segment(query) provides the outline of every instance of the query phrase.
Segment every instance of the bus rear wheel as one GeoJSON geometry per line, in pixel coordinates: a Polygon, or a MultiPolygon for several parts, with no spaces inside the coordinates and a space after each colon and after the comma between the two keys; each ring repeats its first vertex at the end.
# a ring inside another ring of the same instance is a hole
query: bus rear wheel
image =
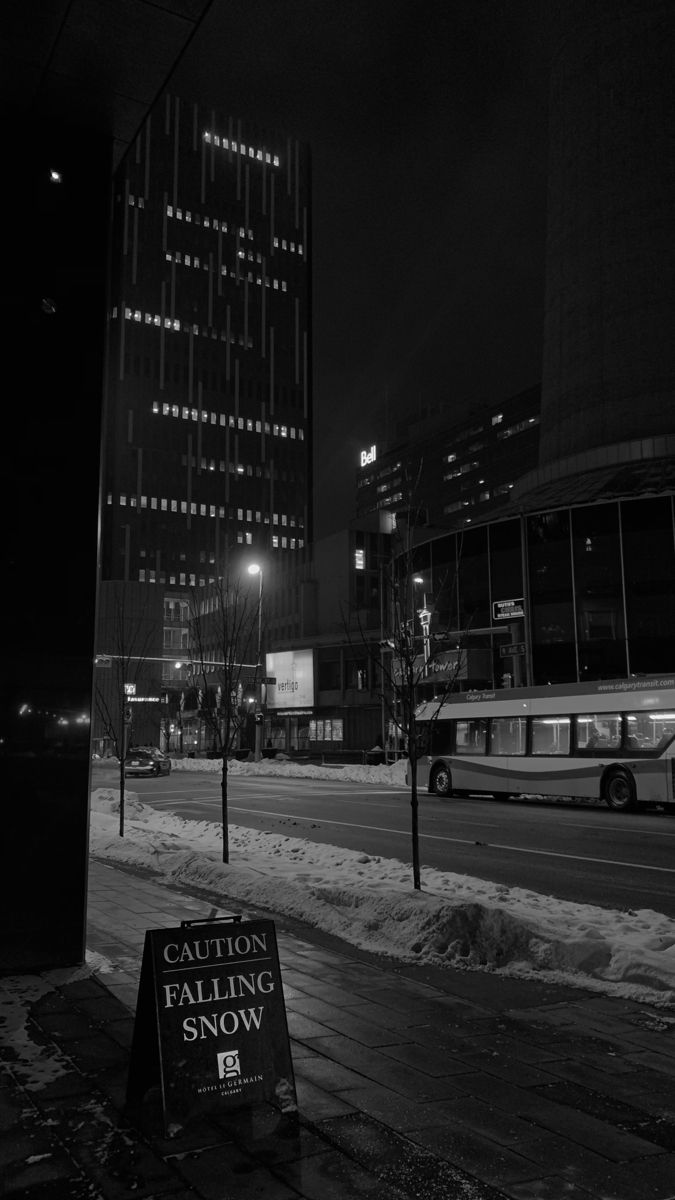
{"type": "Polygon", "coordinates": [[[432,790],[437,796],[450,796],[452,793],[452,785],[450,771],[445,765],[439,765],[434,771],[431,782],[432,790]]]}
{"type": "Polygon", "coordinates": [[[636,807],[636,796],[635,783],[632,775],[629,771],[622,769],[616,769],[611,771],[606,775],[603,786],[603,797],[608,807],[614,811],[630,811],[636,807]]]}

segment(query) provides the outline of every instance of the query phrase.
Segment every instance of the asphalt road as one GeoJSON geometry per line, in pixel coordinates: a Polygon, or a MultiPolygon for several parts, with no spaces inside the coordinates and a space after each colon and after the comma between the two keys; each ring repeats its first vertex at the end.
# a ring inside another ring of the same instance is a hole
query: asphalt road
{"type": "MultiPolygon", "coordinates": [[[[604,806],[561,805],[529,801],[495,801],[487,798],[441,799],[424,793],[420,797],[419,821],[422,880],[425,865],[569,900],[623,910],[650,908],[675,918],[675,815],[661,812],[613,813],[604,806]]],[[[229,777],[229,823],[354,849],[411,862],[409,791],[385,785],[365,785],[335,780],[229,777]]],[[[129,786],[147,803],[189,819],[221,821],[220,780],[218,774],[174,772],[166,778],[129,780],[129,786]]],[[[104,786],[101,775],[92,786],[104,786]]]]}

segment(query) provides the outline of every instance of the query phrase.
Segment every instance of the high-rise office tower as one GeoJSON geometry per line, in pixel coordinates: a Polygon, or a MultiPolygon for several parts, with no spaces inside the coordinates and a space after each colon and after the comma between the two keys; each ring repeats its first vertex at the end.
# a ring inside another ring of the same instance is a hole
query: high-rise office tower
{"type": "Polygon", "coordinates": [[[109,355],[102,507],[102,578],[154,584],[172,593],[207,585],[225,571],[233,553],[266,559],[266,585],[273,593],[303,559],[310,535],[312,418],[311,349],[310,165],[308,149],[298,142],[166,94],[152,112],[115,177],[109,355]]]}

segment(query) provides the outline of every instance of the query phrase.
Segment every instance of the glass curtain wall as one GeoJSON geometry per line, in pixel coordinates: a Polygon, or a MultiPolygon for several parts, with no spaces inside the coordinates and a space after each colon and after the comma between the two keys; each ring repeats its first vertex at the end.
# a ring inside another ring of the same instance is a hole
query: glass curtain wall
{"type": "Polygon", "coordinates": [[[672,497],[621,502],[621,521],[629,650],[629,671],[634,674],[654,674],[675,669],[675,558],[672,497]]]}
{"type": "Polygon", "coordinates": [[[533,672],[533,684],[541,684],[574,681],[577,677],[569,509],[535,514],[527,518],[533,672]]]}
{"type": "Polygon", "coordinates": [[[628,673],[619,525],[619,508],[617,503],[576,508],[572,512],[572,536],[579,679],[622,678],[628,673]]]}
{"type": "Polygon", "coordinates": [[[472,659],[475,665],[491,652],[493,678],[484,678],[484,669],[470,671],[461,688],[497,686],[504,667],[498,645],[515,637],[515,626],[498,630],[492,618],[492,601],[523,597],[531,626],[533,685],[675,672],[675,519],[672,496],[608,502],[541,512],[447,535],[429,542],[430,561],[417,548],[419,567],[431,581],[430,594],[436,608],[433,629],[465,631],[469,649],[483,652],[472,659]],[[527,573],[523,568],[521,540],[523,528],[527,543],[527,573]]]}

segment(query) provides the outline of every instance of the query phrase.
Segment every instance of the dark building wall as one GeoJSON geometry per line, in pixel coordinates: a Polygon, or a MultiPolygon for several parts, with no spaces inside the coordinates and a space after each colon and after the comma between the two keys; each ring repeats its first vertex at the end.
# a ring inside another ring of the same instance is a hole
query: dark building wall
{"type": "Polygon", "coordinates": [[[674,430],[675,340],[672,336],[675,289],[675,7],[666,0],[633,3],[629,0],[592,0],[590,4],[564,3],[559,6],[558,43],[551,79],[545,317],[540,461],[542,465],[598,447],[670,433],[674,430]]]}
{"type": "Polygon", "coordinates": [[[3,148],[6,173],[4,229],[7,233],[2,272],[2,323],[6,341],[5,373],[7,381],[3,420],[2,454],[5,629],[10,648],[2,659],[2,787],[4,802],[0,880],[0,968],[26,969],[76,963],[84,958],[90,754],[89,746],[95,618],[99,468],[111,151],[109,138],[22,115],[5,113],[3,148]],[[51,170],[60,172],[61,182],[51,182],[51,170]]]}

